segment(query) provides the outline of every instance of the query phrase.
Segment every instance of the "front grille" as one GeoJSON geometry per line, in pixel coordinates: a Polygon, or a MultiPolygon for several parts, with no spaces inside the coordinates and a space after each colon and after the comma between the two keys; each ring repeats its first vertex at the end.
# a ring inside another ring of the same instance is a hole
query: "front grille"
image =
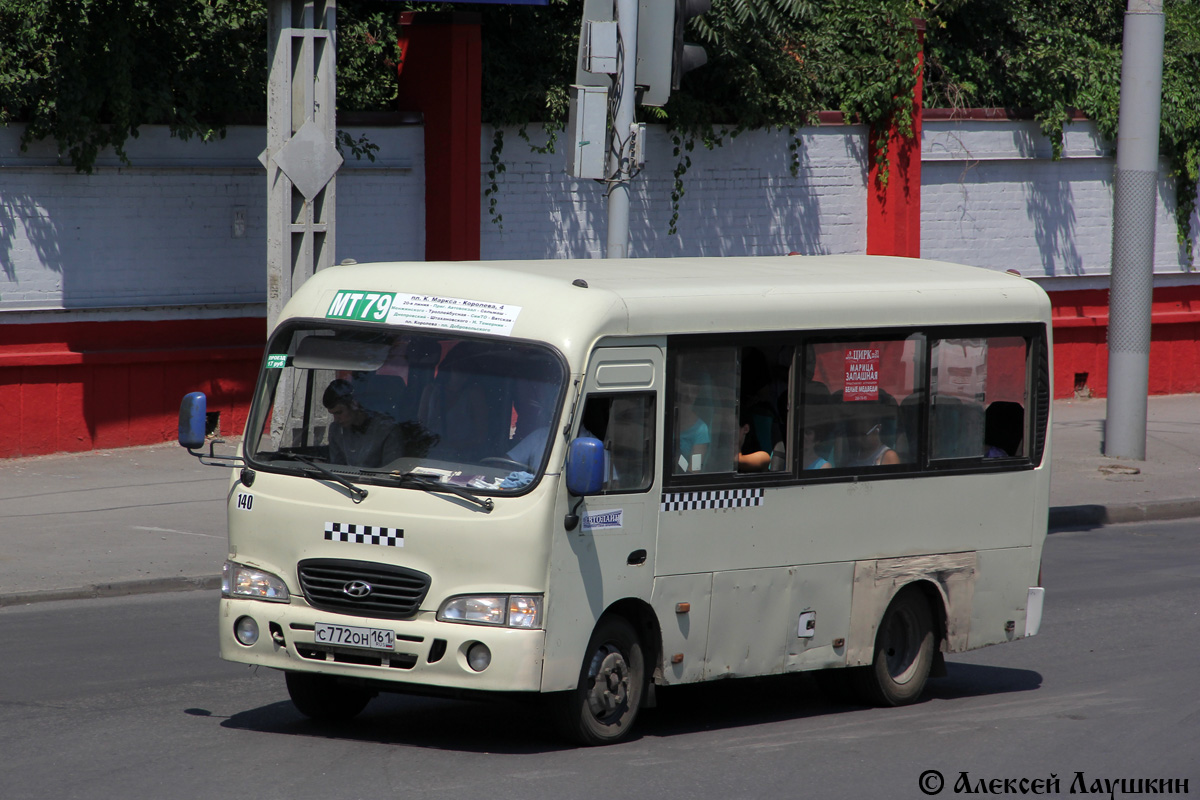
{"type": "Polygon", "coordinates": [[[298,575],[301,586],[310,605],[324,611],[360,616],[397,619],[410,617],[417,612],[429,588],[430,576],[415,570],[370,562],[335,559],[309,559],[298,563],[298,575]],[[361,597],[355,597],[343,590],[352,583],[368,584],[371,592],[361,597]]]}

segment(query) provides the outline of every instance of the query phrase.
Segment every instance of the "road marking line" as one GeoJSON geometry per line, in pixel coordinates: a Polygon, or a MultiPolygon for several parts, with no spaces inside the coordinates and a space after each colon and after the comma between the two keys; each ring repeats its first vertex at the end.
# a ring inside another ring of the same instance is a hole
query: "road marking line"
{"type": "Polygon", "coordinates": [[[131,526],[135,530],[139,530],[151,532],[155,532],[174,533],[184,535],[198,536],[210,538],[223,538],[223,537],[210,534],[199,533],[154,527],[140,526],[131,526]]]}

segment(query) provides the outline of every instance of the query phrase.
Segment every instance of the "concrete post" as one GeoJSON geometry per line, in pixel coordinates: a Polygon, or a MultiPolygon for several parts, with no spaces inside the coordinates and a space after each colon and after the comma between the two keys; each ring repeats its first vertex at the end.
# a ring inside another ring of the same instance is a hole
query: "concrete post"
{"type": "Polygon", "coordinates": [[[1165,19],[1162,0],[1129,0],[1124,22],[1121,91],[1114,186],[1114,213],[1108,337],[1108,393],[1104,450],[1106,456],[1144,460],[1146,452],[1146,426],[1157,183],[1165,19]]]}

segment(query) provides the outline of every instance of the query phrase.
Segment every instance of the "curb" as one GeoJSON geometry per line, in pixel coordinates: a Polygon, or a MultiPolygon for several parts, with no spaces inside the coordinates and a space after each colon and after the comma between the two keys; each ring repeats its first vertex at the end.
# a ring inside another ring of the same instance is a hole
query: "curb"
{"type": "Polygon", "coordinates": [[[90,599],[173,592],[219,589],[221,585],[221,578],[218,574],[209,576],[156,578],[115,582],[67,588],[0,594],[0,608],[44,602],[67,600],[90,599]]]}
{"type": "Polygon", "coordinates": [[[1051,533],[1067,529],[1086,527],[1097,527],[1110,524],[1182,519],[1200,516],[1200,498],[1150,501],[1137,503],[1103,505],[1099,504],[1051,507],[1049,511],[1049,529],[1051,533]]]}

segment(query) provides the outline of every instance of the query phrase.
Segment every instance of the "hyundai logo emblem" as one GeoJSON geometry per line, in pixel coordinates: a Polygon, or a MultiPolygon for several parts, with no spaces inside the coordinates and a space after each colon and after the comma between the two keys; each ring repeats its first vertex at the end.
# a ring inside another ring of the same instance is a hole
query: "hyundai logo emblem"
{"type": "Polygon", "coordinates": [[[342,591],[351,598],[360,599],[367,597],[372,591],[371,585],[361,580],[355,580],[345,584],[342,591]]]}

